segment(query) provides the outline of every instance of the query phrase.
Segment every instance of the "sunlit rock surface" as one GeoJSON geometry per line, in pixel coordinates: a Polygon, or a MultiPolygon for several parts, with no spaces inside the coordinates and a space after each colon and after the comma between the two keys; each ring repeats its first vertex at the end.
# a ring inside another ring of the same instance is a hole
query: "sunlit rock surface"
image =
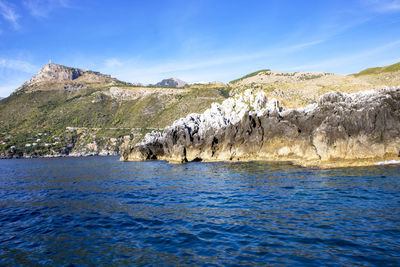
{"type": "Polygon", "coordinates": [[[202,114],[191,114],[174,122],[171,126],[166,127],[162,133],[154,132],[147,134],[141,143],[123,152],[122,160],[144,160],[155,159],[173,162],[236,160],[259,160],[288,161],[305,166],[317,166],[324,167],[370,165],[378,162],[399,159],[400,143],[400,88],[365,91],[353,94],[334,92],[321,96],[318,103],[299,109],[284,110],[276,99],[267,99],[263,92],[253,92],[249,90],[226,100],[221,104],[214,104],[202,114]]]}

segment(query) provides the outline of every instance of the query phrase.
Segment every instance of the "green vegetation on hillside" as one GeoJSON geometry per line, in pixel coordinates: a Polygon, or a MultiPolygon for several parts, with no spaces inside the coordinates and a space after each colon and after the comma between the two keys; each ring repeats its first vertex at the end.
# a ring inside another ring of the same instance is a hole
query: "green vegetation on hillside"
{"type": "MultiPolygon", "coordinates": [[[[39,90],[28,92],[21,92],[15,93],[0,102],[0,150],[0,154],[7,154],[12,153],[18,155],[26,154],[38,156],[64,152],[69,147],[73,146],[77,138],[82,142],[90,143],[96,138],[96,145],[108,138],[119,138],[133,134],[142,136],[149,131],[161,129],[178,119],[194,112],[202,112],[214,102],[220,102],[229,96],[229,87],[200,85],[187,87],[183,90],[179,89],[166,89],[165,93],[159,91],[154,93],[151,88],[145,88],[149,93],[128,99],[120,99],[109,95],[109,87],[105,87],[74,90],[39,90]],[[34,145],[37,135],[46,133],[46,136],[55,136],[59,139],[57,144],[52,140],[43,139],[34,145]],[[172,90],[177,90],[176,94],[172,90]],[[82,134],[86,136],[84,140],[82,134]]],[[[123,90],[135,92],[139,88],[124,86],[123,90]]]]}
{"type": "Polygon", "coordinates": [[[388,72],[392,72],[399,71],[400,69],[400,62],[392,65],[382,67],[368,68],[356,74],[353,75],[357,77],[359,77],[360,76],[374,74],[378,74],[388,72]]]}
{"type": "Polygon", "coordinates": [[[8,97],[0,101],[0,157],[23,156],[64,155],[70,153],[105,151],[117,151],[121,145],[132,145],[139,140],[147,133],[154,130],[159,131],[176,120],[192,113],[202,113],[215,102],[221,102],[230,96],[248,89],[265,91],[268,98],[275,98],[287,108],[299,107],[316,102],[322,94],[333,91],[353,92],[385,86],[399,86],[400,80],[396,71],[400,71],[400,62],[389,66],[366,69],[355,75],[327,75],[319,73],[286,73],[272,72],[267,69],[254,72],[232,81],[227,85],[220,83],[186,85],[182,88],[158,88],[133,85],[116,80],[108,81],[99,80],[84,76],[71,81],[44,80],[33,84],[26,83],[17,91],[8,97]],[[261,73],[260,77],[253,77],[261,73]]]}
{"type": "Polygon", "coordinates": [[[255,76],[260,73],[262,72],[266,72],[271,70],[269,69],[262,69],[264,70],[260,70],[246,75],[240,78],[233,80],[228,83],[232,84],[237,83],[239,81],[255,76]]]}

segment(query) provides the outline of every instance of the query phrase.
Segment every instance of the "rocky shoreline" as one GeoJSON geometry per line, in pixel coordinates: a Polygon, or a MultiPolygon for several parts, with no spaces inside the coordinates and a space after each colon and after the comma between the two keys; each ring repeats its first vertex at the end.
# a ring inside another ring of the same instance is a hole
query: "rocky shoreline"
{"type": "Polygon", "coordinates": [[[101,156],[116,156],[120,155],[117,152],[113,151],[109,151],[105,152],[103,151],[99,153],[98,152],[84,153],[79,153],[63,154],[59,154],[39,155],[21,155],[23,156],[15,155],[8,155],[0,154],[0,159],[21,159],[40,158],[51,158],[70,157],[82,157],[101,156]]]}
{"type": "Polygon", "coordinates": [[[226,100],[221,104],[215,104],[202,114],[191,114],[174,122],[171,126],[165,128],[162,133],[154,132],[147,134],[142,142],[124,151],[121,160],[131,161],[148,160],[165,160],[178,163],[197,161],[227,161],[250,160],[289,161],[302,166],[324,167],[337,167],[375,165],[381,162],[398,161],[400,156],[400,87],[396,87],[349,94],[338,92],[332,92],[321,96],[318,102],[304,108],[284,110],[275,99],[268,100],[264,93],[249,90],[226,100]]]}
{"type": "Polygon", "coordinates": [[[32,143],[25,144],[26,151],[11,146],[7,153],[0,152],[0,159],[36,158],[76,157],[101,156],[116,156],[120,155],[122,150],[128,149],[131,142],[132,142],[135,135],[133,134],[117,138],[96,137],[96,135],[88,133],[88,130],[67,129],[69,133],[74,133],[68,138],[64,137],[58,138],[57,145],[60,147],[57,149],[52,147],[47,143],[40,142],[31,144],[32,143]]]}

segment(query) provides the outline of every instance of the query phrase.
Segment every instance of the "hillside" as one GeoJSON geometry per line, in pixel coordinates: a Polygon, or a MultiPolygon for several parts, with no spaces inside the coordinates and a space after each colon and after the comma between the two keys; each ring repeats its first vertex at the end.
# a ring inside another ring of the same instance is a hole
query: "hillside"
{"type": "Polygon", "coordinates": [[[123,143],[135,142],[146,132],[164,127],[175,120],[192,112],[201,112],[210,106],[212,102],[220,102],[228,95],[222,88],[215,86],[192,86],[184,89],[170,88],[141,87],[122,82],[103,74],[66,67],[54,64],[47,64],[40,72],[19,88],[10,96],[0,102],[0,154],[7,155],[37,155],[74,153],[78,155],[88,153],[119,153],[119,146],[123,143]]]}
{"type": "Polygon", "coordinates": [[[134,145],[139,140],[149,131],[162,129],[176,120],[191,113],[202,113],[215,102],[220,103],[231,95],[242,92],[247,89],[255,89],[264,91],[268,98],[273,97],[279,100],[285,108],[301,107],[315,102],[324,93],[338,90],[350,93],[378,87],[399,85],[399,71],[392,68],[382,68],[378,71],[346,76],[320,72],[307,72],[287,73],[265,70],[256,72],[226,84],[216,83],[186,85],[182,88],[167,88],[133,85],[94,71],[84,70],[49,63],[38,73],[20,87],[10,96],[0,101],[0,157],[58,155],[86,155],[91,153],[112,154],[121,153],[120,148],[134,145]]]}
{"type": "Polygon", "coordinates": [[[295,108],[316,102],[320,96],[326,93],[339,90],[343,92],[350,93],[387,86],[391,87],[400,85],[400,73],[399,69],[400,63],[384,67],[364,70],[357,74],[347,75],[342,75],[320,72],[299,72],[287,73],[270,70],[262,70],[247,75],[239,79],[230,82],[229,84],[232,88],[231,95],[250,89],[259,89],[265,92],[267,96],[276,98],[282,102],[286,107],[295,108]]]}
{"type": "Polygon", "coordinates": [[[376,74],[374,75],[380,74],[400,71],[400,62],[395,64],[382,67],[368,68],[359,72],[359,73],[353,75],[357,77],[358,77],[362,76],[376,74]]]}
{"type": "Polygon", "coordinates": [[[385,85],[391,87],[400,85],[400,62],[392,65],[382,67],[370,68],[364,70],[356,74],[350,75],[366,82],[372,84],[376,86],[380,86],[385,85]]]}

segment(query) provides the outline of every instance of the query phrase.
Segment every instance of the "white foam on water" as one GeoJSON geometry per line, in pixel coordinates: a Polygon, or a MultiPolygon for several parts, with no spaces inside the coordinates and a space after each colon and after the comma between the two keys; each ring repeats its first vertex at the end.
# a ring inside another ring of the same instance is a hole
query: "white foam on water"
{"type": "Polygon", "coordinates": [[[395,160],[391,160],[389,161],[384,161],[376,163],[376,165],[383,165],[396,164],[400,164],[400,161],[395,160]]]}

